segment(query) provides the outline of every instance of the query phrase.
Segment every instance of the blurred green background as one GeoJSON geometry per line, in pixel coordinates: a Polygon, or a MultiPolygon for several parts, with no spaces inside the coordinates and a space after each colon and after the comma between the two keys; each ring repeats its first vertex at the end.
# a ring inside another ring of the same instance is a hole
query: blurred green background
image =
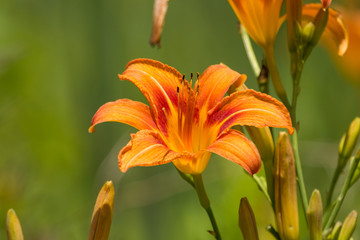
{"type": "MultiPolygon", "coordinates": [[[[241,73],[248,74],[247,86],[257,89],[256,81],[246,57],[241,38],[237,32],[237,20],[227,1],[189,0],[174,0],[170,2],[162,39],[162,49],[153,48],[148,44],[151,31],[153,0],[114,0],[96,1],[74,0],[2,0],[0,10],[0,240],[6,237],[5,225],[6,213],[9,208],[14,208],[22,224],[25,239],[86,239],[89,229],[91,216],[98,191],[106,180],[113,180],[116,193],[114,215],[110,239],[213,239],[205,230],[212,229],[205,212],[200,207],[195,193],[179,176],[172,164],[156,167],[130,169],[125,175],[117,168],[117,153],[130,139],[130,135],[135,129],[119,123],[100,124],[95,134],[89,134],[87,130],[93,115],[102,104],[121,98],[129,98],[145,102],[146,100],[132,84],[117,80],[117,74],[122,72],[129,61],[136,58],[151,58],[173,66],[182,73],[201,72],[210,65],[222,62],[241,73]]],[[[301,84],[302,90],[299,101],[298,117],[301,123],[300,146],[306,185],[309,197],[313,188],[320,189],[324,198],[337,158],[337,145],[341,136],[355,116],[360,116],[360,90],[346,81],[334,66],[325,49],[318,46],[306,64],[301,84]]],[[[247,196],[255,211],[262,239],[271,239],[263,228],[270,222],[274,222],[270,207],[251,179],[244,172],[241,167],[214,155],[204,173],[204,179],[220,229],[224,239],[241,239],[241,233],[237,226],[237,210],[241,197],[247,196]]],[[[276,56],[282,77],[290,90],[289,63],[287,51],[285,26],[280,31],[276,45],[276,56]]],[[[356,184],[349,193],[339,216],[340,221],[353,209],[359,211],[360,184],[356,184]]],[[[307,232],[302,225],[301,238],[307,240],[307,232]]],[[[260,49],[255,47],[258,58],[263,58],[260,49]]],[[[360,236],[358,229],[355,236],[360,236]]]]}

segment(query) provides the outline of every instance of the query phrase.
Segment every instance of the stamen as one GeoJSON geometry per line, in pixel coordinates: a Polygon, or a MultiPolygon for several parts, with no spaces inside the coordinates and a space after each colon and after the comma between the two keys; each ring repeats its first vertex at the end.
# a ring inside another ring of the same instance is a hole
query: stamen
{"type": "Polygon", "coordinates": [[[192,87],[193,77],[193,73],[191,71],[190,78],[190,89],[192,87]]]}

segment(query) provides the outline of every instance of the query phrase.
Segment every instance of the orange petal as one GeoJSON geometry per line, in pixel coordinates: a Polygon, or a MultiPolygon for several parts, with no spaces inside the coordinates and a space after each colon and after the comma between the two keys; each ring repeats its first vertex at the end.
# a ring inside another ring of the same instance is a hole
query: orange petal
{"type": "MultiPolygon", "coordinates": [[[[342,15],[338,12],[330,8],[329,9],[329,15],[328,22],[326,26],[325,31],[328,35],[336,44],[338,49],[338,53],[339,55],[343,55],[346,51],[348,46],[348,32],[343,19],[342,15]]],[[[313,22],[318,11],[323,7],[322,4],[307,4],[303,6],[302,15],[303,13],[303,20],[313,22]]]]}
{"type": "Polygon", "coordinates": [[[217,65],[213,65],[207,68],[201,75],[199,81],[199,95],[198,100],[199,104],[199,108],[205,108],[207,111],[212,108],[221,100],[228,89],[236,81],[238,86],[244,83],[246,79],[246,75],[242,75],[223,64],[219,64],[217,65]]]}
{"type": "Polygon", "coordinates": [[[161,45],[160,40],[162,32],[166,14],[168,7],[168,1],[170,0],[155,0],[154,2],[153,15],[153,20],[152,33],[150,41],[150,44],[153,46],[158,45],[159,48],[161,45]]]}
{"type": "Polygon", "coordinates": [[[165,113],[166,112],[170,115],[177,112],[174,107],[177,105],[177,87],[181,85],[182,75],[175,69],[169,66],[150,59],[136,59],[130,62],[129,62],[124,73],[119,75],[120,80],[128,80],[135,84],[145,96],[149,102],[154,115],[155,120],[158,126],[162,131],[166,132],[167,127],[166,124],[167,123],[165,113]]]}
{"type": "Polygon", "coordinates": [[[261,159],[258,151],[254,143],[249,140],[245,135],[238,131],[234,130],[228,130],[219,136],[215,142],[206,149],[209,151],[215,153],[223,157],[240,165],[248,172],[252,175],[258,172],[260,168],[261,164],[261,159]]]}
{"type": "Polygon", "coordinates": [[[112,121],[117,122],[121,122],[132,126],[140,130],[145,129],[155,129],[157,128],[151,116],[150,111],[148,106],[140,102],[133,101],[128,99],[121,99],[114,102],[109,102],[100,107],[92,119],[91,126],[88,131],[92,134],[95,130],[95,125],[99,124],[99,123],[112,121]]]}
{"type": "Polygon", "coordinates": [[[262,13],[263,13],[264,1],[258,0],[228,0],[233,10],[237,16],[239,21],[243,25],[250,36],[257,44],[261,46],[265,46],[266,42],[263,30],[265,26],[264,25],[262,13]]]}
{"type": "Polygon", "coordinates": [[[142,130],[134,134],[131,135],[131,140],[120,152],[118,157],[118,161],[119,167],[122,172],[126,172],[130,168],[136,166],[153,166],[167,163],[180,156],[180,154],[173,151],[169,149],[165,144],[161,138],[158,133],[148,130],[142,130]]]}
{"type": "Polygon", "coordinates": [[[270,96],[253,90],[242,91],[236,92],[225,98],[212,109],[208,114],[208,125],[219,125],[219,135],[225,130],[235,125],[245,125],[259,127],[263,127],[267,126],[281,128],[287,128],[290,134],[292,134],[294,130],[292,127],[291,122],[290,115],[285,106],[281,102],[270,96]]]}

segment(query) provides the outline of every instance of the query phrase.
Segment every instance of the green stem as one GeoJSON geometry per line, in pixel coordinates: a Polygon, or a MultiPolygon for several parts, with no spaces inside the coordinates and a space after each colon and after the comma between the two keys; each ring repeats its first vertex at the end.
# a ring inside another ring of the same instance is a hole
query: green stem
{"type": "Polygon", "coordinates": [[[259,75],[261,70],[257,60],[252,46],[251,41],[245,28],[240,24],[240,34],[242,38],[246,53],[248,57],[248,59],[255,75],[257,78],[259,75]]]}
{"type": "Polygon", "coordinates": [[[335,205],[330,214],[330,216],[325,225],[324,230],[325,231],[331,227],[338,213],[346,195],[351,185],[351,180],[359,162],[360,158],[352,158],[349,171],[348,172],[345,182],[339,195],[335,201],[335,205]]]}
{"type": "Polygon", "coordinates": [[[283,85],[281,81],[280,75],[276,64],[274,53],[274,48],[273,46],[269,46],[265,48],[264,49],[265,57],[267,62],[267,66],[268,66],[273,84],[274,87],[277,95],[287,108],[290,112],[291,107],[285,90],[283,85]]]}
{"type": "Polygon", "coordinates": [[[292,136],[292,145],[294,153],[296,169],[298,186],[299,187],[300,195],[305,216],[306,216],[306,211],[308,207],[308,199],[304,182],[302,171],[301,162],[299,154],[298,145],[298,141],[297,130],[295,130],[293,135],[292,136]]]}
{"type": "Polygon", "coordinates": [[[218,240],[221,240],[221,236],[215,219],[214,215],[210,206],[210,202],[207,196],[205,188],[203,182],[201,173],[197,175],[192,175],[193,177],[195,188],[196,191],[201,205],[206,211],[211,222],[213,229],[213,233],[214,237],[218,240]]]}
{"type": "Polygon", "coordinates": [[[180,176],[194,188],[195,188],[194,180],[193,179],[191,175],[187,174],[184,173],[179,170],[175,167],[175,168],[178,172],[180,176]]]}
{"type": "Polygon", "coordinates": [[[293,73],[292,72],[293,84],[292,100],[291,109],[291,115],[292,123],[295,128],[298,128],[297,123],[296,116],[297,100],[300,93],[300,81],[303,69],[303,61],[299,59],[295,64],[296,64],[296,66],[293,73]]]}
{"type": "Polygon", "coordinates": [[[334,173],[334,175],[331,182],[330,188],[328,193],[326,202],[325,209],[327,209],[329,208],[331,203],[334,190],[337,182],[342,171],[338,164],[334,173]]]}

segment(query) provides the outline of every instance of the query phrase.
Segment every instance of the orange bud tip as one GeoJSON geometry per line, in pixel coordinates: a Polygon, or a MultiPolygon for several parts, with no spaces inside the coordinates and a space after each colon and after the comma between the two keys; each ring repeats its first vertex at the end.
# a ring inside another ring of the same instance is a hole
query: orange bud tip
{"type": "Polygon", "coordinates": [[[91,126],[88,130],[89,133],[94,133],[95,131],[95,127],[93,126],[91,126]]]}
{"type": "Polygon", "coordinates": [[[325,9],[327,9],[330,5],[332,1],[333,0],[321,0],[322,4],[322,7],[325,9]]]}

